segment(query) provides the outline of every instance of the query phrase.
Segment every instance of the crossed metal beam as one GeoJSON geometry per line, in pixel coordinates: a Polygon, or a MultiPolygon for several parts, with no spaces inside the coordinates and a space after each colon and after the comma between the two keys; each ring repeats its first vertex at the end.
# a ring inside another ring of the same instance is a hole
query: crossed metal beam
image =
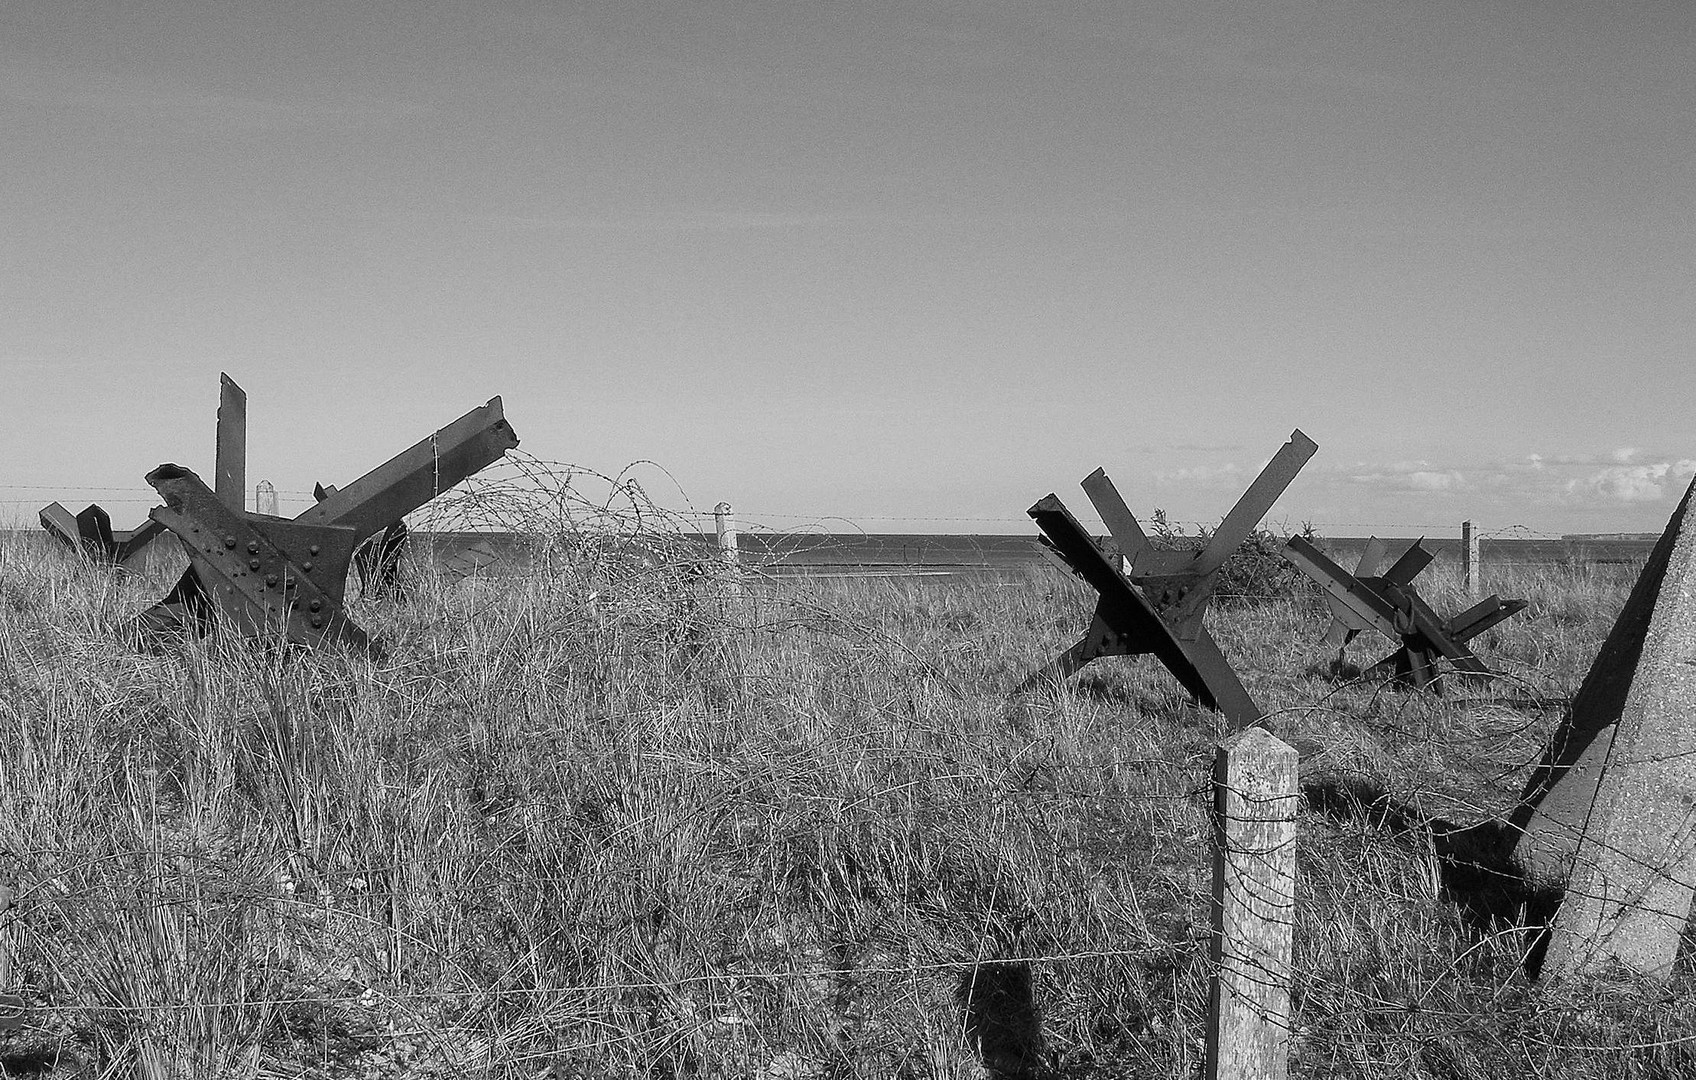
{"type": "Polygon", "coordinates": [[[497,396],[341,489],[325,488],[325,498],[292,520],[245,511],[245,394],[240,397],[241,409],[226,409],[239,389],[226,375],[224,404],[220,406],[216,489],[209,488],[194,472],[175,464],[162,464],[146,477],[166,502],[152,511],[150,518],[179,537],[191,563],[169,594],[139,617],[142,628],[208,630],[219,613],[239,632],[252,636],[279,633],[292,642],[315,645],[334,640],[369,648],[369,637],[347,616],[343,604],[348,573],[358,545],[519,445],[497,396]]]}
{"type": "Polygon", "coordinates": [[[78,514],[72,515],[66,507],[56,501],[39,510],[39,519],[45,531],[74,549],[81,551],[97,561],[127,567],[163,529],[162,525],[150,519],[134,530],[116,531],[112,529],[109,514],[97,504],[91,504],[78,514]]]}
{"type": "Polygon", "coordinates": [[[1099,468],[1081,483],[1122,554],[1113,558],[1103,551],[1053,493],[1043,498],[1028,510],[1054,553],[1101,594],[1092,621],[1083,639],[1023,682],[1015,692],[1067,678],[1091,661],[1104,656],[1154,654],[1202,705],[1220,712],[1238,726],[1248,726],[1263,716],[1203,623],[1214,591],[1218,570],[1254,529],[1318,447],[1297,429],[1238,501],[1200,551],[1167,551],[1155,549],[1108,477],[1099,468]]]}
{"type": "MultiPolygon", "coordinates": [[[[118,531],[112,530],[109,514],[97,504],[91,504],[74,517],[61,503],[55,502],[39,510],[39,520],[45,531],[72,547],[101,562],[127,567],[155,538],[167,531],[163,524],[150,518],[134,530],[118,531]]],[[[221,394],[217,416],[216,487],[219,497],[238,510],[243,507],[245,498],[246,393],[227,374],[221,373],[221,394]]]]}
{"type": "Polygon", "coordinates": [[[1334,619],[1325,641],[1338,649],[1340,659],[1348,643],[1363,630],[1375,629],[1400,646],[1392,653],[1368,667],[1369,672],[1393,667],[1396,676],[1422,688],[1435,683],[1439,660],[1446,659],[1465,676],[1488,676],[1494,673],[1466,647],[1467,642],[1526,608],[1526,600],[1506,600],[1494,595],[1446,620],[1421,599],[1412,581],[1435,557],[1416,540],[1382,575],[1373,573],[1385,555],[1385,546],[1376,536],[1370,539],[1352,575],[1300,536],[1289,539],[1284,556],[1323,588],[1334,619]]]}

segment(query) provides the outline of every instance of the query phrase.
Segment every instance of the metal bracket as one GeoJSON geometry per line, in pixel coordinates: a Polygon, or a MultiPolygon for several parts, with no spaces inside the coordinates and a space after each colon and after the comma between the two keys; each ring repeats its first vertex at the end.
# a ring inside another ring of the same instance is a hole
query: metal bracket
{"type": "Polygon", "coordinates": [[[1435,557],[1416,540],[1381,576],[1369,573],[1383,557],[1384,545],[1375,537],[1370,539],[1354,574],[1349,573],[1302,537],[1292,537],[1285,548],[1285,558],[1324,588],[1334,620],[1325,640],[1341,652],[1360,631],[1372,628],[1400,645],[1394,652],[1368,667],[1368,672],[1392,667],[1398,677],[1418,687],[1437,687],[1438,661],[1445,658],[1464,676],[1488,676],[1495,674],[1465,646],[1468,641],[1527,607],[1526,600],[1504,600],[1494,595],[1449,619],[1442,618],[1419,595],[1412,581],[1435,557]]]}
{"type": "Polygon", "coordinates": [[[264,519],[232,509],[193,472],[167,463],[146,476],[167,503],[152,510],[152,517],[178,535],[190,555],[190,574],[219,613],[245,636],[277,635],[302,644],[317,645],[333,638],[368,649],[370,642],[363,630],[348,619],[341,603],[353,546],[353,529],[264,519]]]}
{"type": "MultiPolygon", "coordinates": [[[[167,502],[152,511],[152,518],[177,535],[190,553],[191,565],[169,595],[140,616],[144,629],[188,628],[203,633],[214,621],[214,610],[245,635],[280,633],[292,642],[313,645],[334,639],[369,648],[369,638],[342,610],[346,580],[357,546],[442,492],[495,461],[518,444],[497,396],[342,489],[326,488],[324,500],[292,520],[251,513],[230,504],[187,469],[163,464],[147,477],[167,502]]],[[[234,445],[221,433],[219,472],[225,476],[234,445]]]]}
{"type": "MultiPolygon", "coordinates": [[[[378,535],[359,544],[354,551],[353,566],[360,579],[362,595],[405,596],[406,590],[400,576],[400,564],[411,543],[404,520],[396,520],[387,525],[378,535]]],[[[337,491],[336,486],[314,483],[314,494],[316,502],[323,502],[337,491]]]]}
{"type": "Polygon", "coordinates": [[[1111,555],[1091,539],[1055,494],[1050,494],[1027,511],[1044,534],[1045,545],[1101,595],[1090,627],[1083,639],[1019,686],[1016,694],[1041,683],[1066,679],[1096,657],[1153,653],[1203,706],[1219,711],[1239,727],[1251,725],[1263,716],[1203,623],[1220,568],[1254,529],[1318,447],[1298,429],[1265,467],[1199,552],[1156,550],[1106,474],[1099,468],[1081,483],[1118,547],[1118,555],[1111,555]]]}

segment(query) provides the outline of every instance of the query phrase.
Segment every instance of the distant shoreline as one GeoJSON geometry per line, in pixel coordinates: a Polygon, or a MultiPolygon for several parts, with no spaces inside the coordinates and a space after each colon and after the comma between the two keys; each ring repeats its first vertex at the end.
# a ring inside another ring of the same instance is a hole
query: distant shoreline
{"type": "MultiPolygon", "coordinates": [[[[761,531],[738,534],[738,547],[745,564],[774,572],[843,573],[865,576],[881,573],[952,574],[1016,572],[1028,567],[1053,565],[1039,547],[1035,530],[1026,534],[774,533],[761,531]]],[[[1651,534],[1574,534],[1555,539],[1485,539],[1480,542],[1482,558],[1488,563],[1529,566],[1574,563],[1598,565],[1641,565],[1659,536],[1651,534]]],[[[494,532],[412,533],[414,550],[429,550],[432,562],[444,563],[474,546],[485,546],[498,561],[518,556],[519,538],[513,534],[494,532]]],[[[1350,566],[1367,544],[1366,537],[1320,537],[1320,547],[1350,566]]],[[[1450,537],[1423,539],[1438,562],[1461,560],[1461,541],[1450,537]]],[[[698,543],[705,554],[715,552],[718,538],[712,533],[671,534],[687,544],[698,543]]],[[[1394,555],[1419,537],[1382,537],[1394,555]]],[[[6,530],[9,539],[46,536],[40,529],[6,530]]]]}

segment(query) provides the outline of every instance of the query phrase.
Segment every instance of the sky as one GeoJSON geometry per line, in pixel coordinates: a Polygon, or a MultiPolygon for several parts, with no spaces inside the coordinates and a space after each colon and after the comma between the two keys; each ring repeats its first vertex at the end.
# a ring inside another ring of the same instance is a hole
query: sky
{"type": "Polygon", "coordinates": [[[731,502],[743,526],[881,532],[1035,532],[1023,510],[1051,490],[1093,523],[1079,480],[1101,465],[1137,514],[1214,524],[1295,428],[1321,447],[1267,518],[1336,535],[1453,535],[1467,518],[1485,535],[1660,531],[1696,466],[1696,3],[1486,0],[876,3],[72,3],[12,0],[0,10],[0,515],[28,522],[43,503],[100,501],[126,527],[158,502],[141,477],[164,460],[210,475],[220,371],[248,392],[249,480],[270,479],[297,512],[314,480],[343,484],[496,394],[528,454],[614,475],[632,465],[650,499],[681,511],[731,502]]]}

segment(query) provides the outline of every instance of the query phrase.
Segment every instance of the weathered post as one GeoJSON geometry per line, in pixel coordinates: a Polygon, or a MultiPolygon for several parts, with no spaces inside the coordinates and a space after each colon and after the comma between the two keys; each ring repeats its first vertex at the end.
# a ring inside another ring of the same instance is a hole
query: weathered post
{"type": "Polygon", "coordinates": [[[733,600],[741,597],[740,565],[737,528],[731,504],[727,502],[719,502],[714,509],[719,550],[727,592],[733,600]]]}
{"type": "Polygon", "coordinates": [[[1462,522],[1463,571],[1465,584],[1469,597],[1475,601],[1480,599],[1482,593],[1480,547],[1479,539],[1472,522],[1468,520],[1462,522]]]}
{"type": "Polygon", "coordinates": [[[739,568],[738,534],[732,506],[727,502],[720,502],[715,507],[715,519],[718,543],[722,561],[733,570],[739,568]]]}
{"type": "Polygon", "coordinates": [[[255,498],[255,508],[257,513],[270,516],[280,516],[278,496],[274,485],[268,480],[261,480],[256,487],[255,498]]]}
{"type": "Polygon", "coordinates": [[[14,963],[13,953],[16,941],[15,924],[15,913],[13,909],[14,890],[9,885],[0,883],[0,1036],[21,1028],[26,1002],[21,996],[10,992],[13,985],[14,963]]]}
{"type": "Polygon", "coordinates": [[[1214,766],[1214,848],[1212,980],[1206,1051],[1206,1077],[1210,1080],[1283,1080],[1288,1075],[1295,862],[1295,819],[1298,801],[1297,751],[1261,728],[1251,726],[1219,743],[1214,766]]]}

